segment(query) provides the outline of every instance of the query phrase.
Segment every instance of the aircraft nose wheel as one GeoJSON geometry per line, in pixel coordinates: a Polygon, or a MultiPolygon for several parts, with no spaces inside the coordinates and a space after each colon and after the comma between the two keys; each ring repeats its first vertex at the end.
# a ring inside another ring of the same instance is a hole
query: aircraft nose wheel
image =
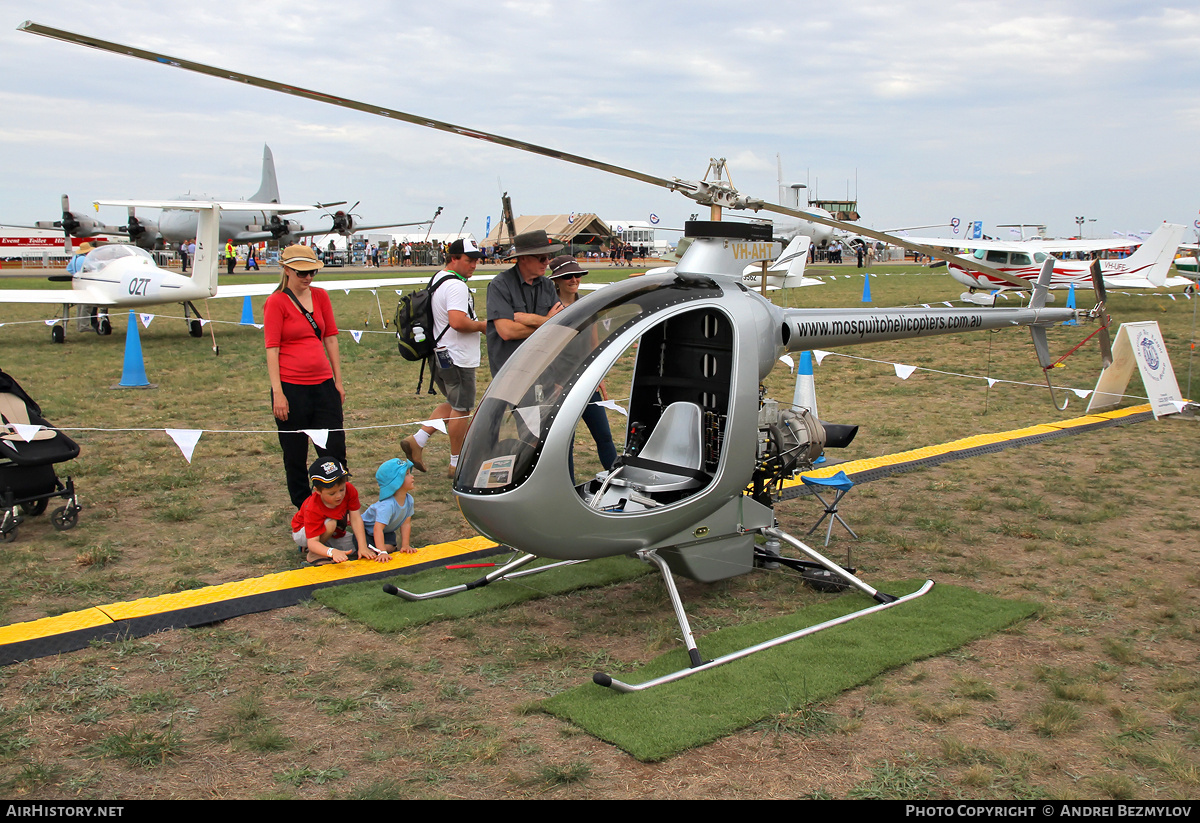
{"type": "Polygon", "coordinates": [[[198,338],[202,336],[203,332],[203,328],[200,320],[191,320],[189,323],[189,335],[194,338],[198,338]]]}
{"type": "Polygon", "coordinates": [[[62,344],[65,340],[65,331],[62,325],[55,325],[51,327],[52,344],[62,344]]]}
{"type": "Polygon", "coordinates": [[[102,336],[108,336],[112,334],[112,325],[110,320],[107,315],[99,319],[97,330],[98,334],[102,336]]]}

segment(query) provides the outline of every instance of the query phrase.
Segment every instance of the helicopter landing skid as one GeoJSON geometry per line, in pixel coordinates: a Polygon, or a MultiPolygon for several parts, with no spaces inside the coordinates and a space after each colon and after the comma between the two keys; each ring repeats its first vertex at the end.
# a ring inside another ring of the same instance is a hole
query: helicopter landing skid
{"type": "Polygon", "coordinates": [[[709,670],[750,655],[889,608],[917,599],[930,591],[935,583],[928,579],[918,591],[901,597],[890,595],[872,588],[849,571],[838,566],[804,543],[774,527],[761,530],[764,535],[777,538],[800,551],[846,583],[866,593],[876,601],[876,605],[748,647],[705,662],[699,652],[670,571],[665,562],[654,551],[638,552],[640,557],[657,565],[661,571],[687,646],[691,663],[690,667],[638,684],[627,684],[601,672],[593,674],[593,683],[625,693],[643,691],[662,684],[676,681],[699,672],[709,670]]]}
{"type": "Polygon", "coordinates": [[[472,582],[424,593],[414,593],[399,588],[389,583],[383,586],[383,592],[411,601],[422,601],[451,595],[479,588],[502,579],[514,579],[584,562],[588,560],[567,560],[522,571],[516,571],[538,557],[531,554],[524,554],[472,582]]]}

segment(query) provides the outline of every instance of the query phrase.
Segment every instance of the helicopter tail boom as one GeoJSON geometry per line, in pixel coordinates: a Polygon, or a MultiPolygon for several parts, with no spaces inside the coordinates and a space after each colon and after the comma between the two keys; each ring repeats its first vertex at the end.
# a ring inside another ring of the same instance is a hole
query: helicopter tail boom
{"type": "Polygon", "coordinates": [[[803,351],[969,331],[995,330],[1019,326],[1045,326],[1063,322],[1076,316],[1076,311],[1071,309],[1024,308],[983,310],[968,308],[931,309],[922,310],[908,309],[793,309],[784,311],[782,338],[785,351],[794,353],[803,351]]]}

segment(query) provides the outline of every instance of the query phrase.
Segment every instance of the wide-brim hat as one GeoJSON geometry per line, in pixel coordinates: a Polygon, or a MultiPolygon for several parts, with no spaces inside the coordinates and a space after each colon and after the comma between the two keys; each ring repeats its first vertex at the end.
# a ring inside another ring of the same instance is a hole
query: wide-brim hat
{"type": "Polygon", "coordinates": [[[556,253],[564,248],[563,243],[551,243],[545,230],[534,230],[516,235],[513,242],[513,247],[505,259],[511,259],[522,256],[548,254],[556,253]]]}
{"type": "Polygon", "coordinates": [[[297,271],[313,271],[321,269],[324,265],[317,257],[313,250],[306,245],[296,244],[285,248],[281,256],[281,264],[297,271]]]}
{"type": "Polygon", "coordinates": [[[587,270],[580,266],[573,256],[569,255],[562,255],[551,260],[549,264],[549,269],[548,278],[555,279],[570,275],[577,275],[581,277],[588,274],[587,270]]]}
{"type": "Polygon", "coordinates": [[[413,465],[410,461],[397,458],[393,458],[384,462],[377,471],[375,476],[380,488],[380,499],[384,500],[395,495],[404,483],[407,475],[413,465]]]}
{"type": "Polygon", "coordinates": [[[83,242],[78,248],[76,252],[82,254],[86,254],[95,249],[94,245],[88,242],[83,242]]]}

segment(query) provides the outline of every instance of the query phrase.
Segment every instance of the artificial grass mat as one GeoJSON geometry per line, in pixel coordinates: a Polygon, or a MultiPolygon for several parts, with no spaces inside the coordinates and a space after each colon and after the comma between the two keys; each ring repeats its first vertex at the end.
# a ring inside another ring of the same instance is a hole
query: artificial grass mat
{"type": "MultiPolygon", "coordinates": [[[[632,579],[653,571],[647,564],[626,556],[619,556],[590,561],[511,581],[498,581],[483,587],[442,598],[412,602],[384,593],[382,582],[374,581],[342,585],[317,590],[313,595],[314,599],[379,632],[393,633],[441,620],[471,616],[528,600],[581,589],[604,586],[632,579]]],[[[409,591],[421,593],[474,581],[494,569],[482,568],[452,570],[437,568],[406,576],[390,578],[389,582],[409,591]]],[[[523,568],[534,568],[556,561],[538,560],[523,568]]]]}
{"type": "MultiPolygon", "coordinates": [[[[774,716],[795,711],[865,683],[882,672],[924,658],[935,656],[1001,629],[1036,612],[1036,604],[998,598],[955,586],[936,586],[928,594],[913,601],[671,683],[626,695],[590,682],[543,701],[539,707],[619,747],[643,762],[659,761],[774,716]]],[[[706,660],[873,605],[871,598],[857,592],[760,623],[730,627],[697,638],[698,646],[706,660]]],[[[635,684],[687,667],[687,652],[681,647],[638,669],[633,677],[610,671],[616,678],[635,684]]],[[[880,590],[899,596],[917,590],[924,581],[904,581],[880,586],[880,590]]]]}

